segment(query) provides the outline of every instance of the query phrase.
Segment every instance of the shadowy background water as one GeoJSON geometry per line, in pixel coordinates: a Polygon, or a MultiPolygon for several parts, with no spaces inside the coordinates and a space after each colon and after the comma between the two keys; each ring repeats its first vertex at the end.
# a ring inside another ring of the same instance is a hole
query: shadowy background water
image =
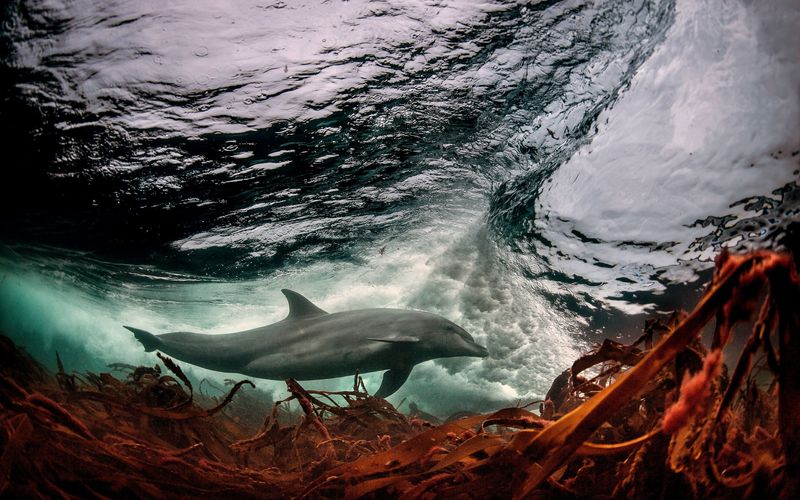
{"type": "MultiPolygon", "coordinates": [[[[490,348],[490,358],[440,360],[419,365],[392,401],[410,398],[432,413],[479,410],[543,396],[553,378],[588,344],[605,336],[634,336],[643,312],[682,305],[700,285],[698,278],[721,247],[779,246],[782,227],[800,217],[797,186],[800,144],[800,8],[796,2],[707,1],[415,2],[318,1],[298,2],[99,2],[9,1],[3,9],[0,124],[6,153],[1,188],[0,327],[48,364],[57,348],[69,367],[99,369],[112,361],[154,363],[120,324],[131,324],[157,332],[180,330],[227,332],[277,321],[287,312],[279,288],[293,288],[331,312],[361,307],[409,307],[437,312],[459,323],[490,348]]],[[[346,387],[350,379],[310,384],[316,387],[346,387]]],[[[265,391],[282,390],[281,382],[259,381],[265,391]]],[[[196,377],[225,377],[205,370],[190,369],[196,377]]],[[[374,390],[381,374],[366,379],[374,390]]]]}

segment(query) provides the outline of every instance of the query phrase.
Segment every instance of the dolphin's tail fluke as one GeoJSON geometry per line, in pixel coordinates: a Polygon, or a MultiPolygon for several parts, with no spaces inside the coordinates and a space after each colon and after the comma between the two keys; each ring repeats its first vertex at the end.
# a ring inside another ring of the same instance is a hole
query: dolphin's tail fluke
{"type": "Polygon", "coordinates": [[[151,352],[160,347],[162,343],[161,339],[154,335],[144,330],[139,329],[128,326],[123,327],[127,329],[133,333],[135,337],[144,347],[146,352],[151,352]]]}

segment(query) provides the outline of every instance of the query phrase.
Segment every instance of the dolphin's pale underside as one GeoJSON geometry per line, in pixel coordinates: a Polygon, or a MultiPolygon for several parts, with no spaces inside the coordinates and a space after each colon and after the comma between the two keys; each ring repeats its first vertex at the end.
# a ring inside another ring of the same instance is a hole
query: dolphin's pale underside
{"type": "Polygon", "coordinates": [[[395,392],[407,379],[414,365],[430,359],[460,356],[488,356],[486,348],[476,344],[470,334],[445,318],[428,312],[391,309],[365,309],[328,314],[297,292],[283,289],[289,305],[289,315],[279,322],[246,331],[218,335],[178,332],[155,335],[140,329],[126,326],[143,345],[148,352],[157,350],[182,361],[216,371],[242,374],[259,378],[278,380],[293,378],[299,380],[317,380],[382,370],[386,370],[376,396],[385,398],[395,392]]]}

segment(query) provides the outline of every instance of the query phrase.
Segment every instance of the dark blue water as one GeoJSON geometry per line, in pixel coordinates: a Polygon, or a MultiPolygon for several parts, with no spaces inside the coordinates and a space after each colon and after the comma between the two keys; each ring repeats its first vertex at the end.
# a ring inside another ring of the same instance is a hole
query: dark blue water
{"type": "MultiPolygon", "coordinates": [[[[418,366],[395,400],[408,397],[433,413],[480,409],[539,396],[587,343],[606,335],[632,335],[633,315],[680,302],[721,247],[779,246],[783,228],[798,217],[800,129],[800,7],[794,2],[703,1],[421,2],[312,1],[304,2],[78,2],[11,1],[3,9],[0,124],[6,152],[1,190],[0,328],[48,363],[56,349],[74,366],[98,367],[112,361],[154,363],[120,324],[156,330],[230,331],[274,321],[286,314],[279,288],[295,288],[331,312],[361,307],[409,307],[437,312],[457,322],[490,348],[491,358],[436,361],[418,366]]],[[[328,381],[318,387],[343,387],[351,381],[328,381]]],[[[282,390],[279,382],[260,382],[265,390],[282,390]]],[[[218,375],[197,369],[197,377],[218,375]]]]}

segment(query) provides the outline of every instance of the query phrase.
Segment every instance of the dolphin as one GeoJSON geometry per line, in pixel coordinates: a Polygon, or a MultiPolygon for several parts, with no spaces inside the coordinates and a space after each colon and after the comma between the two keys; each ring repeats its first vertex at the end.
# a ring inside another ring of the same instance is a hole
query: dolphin
{"type": "Polygon", "coordinates": [[[184,332],[176,332],[157,335],[125,325],[148,352],[158,350],[179,360],[215,371],[244,374],[251,377],[276,380],[291,378],[299,380],[315,380],[385,370],[377,397],[386,398],[402,386],[408,377],[414,365],[431,359],[463,356],[488,357],[488,349],[475,343],[471,335],[449,320],[429,312],[379,308],[327,313],[300,294],[291,290],[282,289],[290,307],[286,318],[270,325],[234,333],[213,335],[184,332]]]}

